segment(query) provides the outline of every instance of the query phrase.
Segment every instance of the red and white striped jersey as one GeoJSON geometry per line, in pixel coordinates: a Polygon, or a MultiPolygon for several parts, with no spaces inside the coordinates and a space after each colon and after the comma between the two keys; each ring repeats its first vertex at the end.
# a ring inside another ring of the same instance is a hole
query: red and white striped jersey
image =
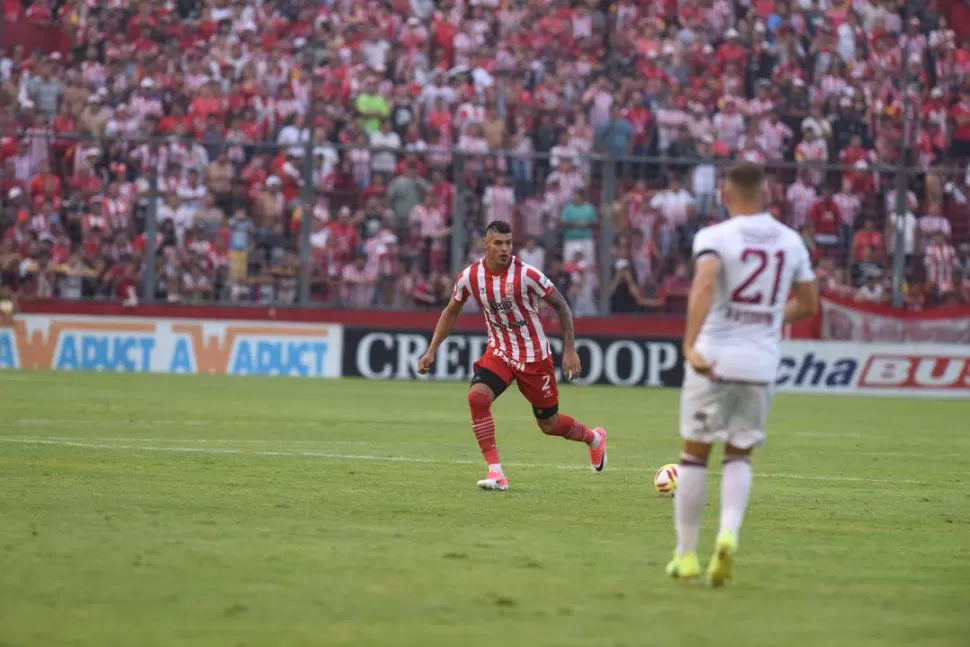
{"type": "Polygon", "coordinates": [[[926,247],[924,261],[928,283],[933,286],[945,290],[954,289],[954,273],[957,256],[952,246],[948,243],[939,244],[933,243],[926,247]]]}
{"type": "Polygon", "coordinates": [[[509,186],[500,186],[495,185],[487,187],[483,197],[483,204],[486,210],[486,222],[503,221],[512,224],[512,218],[515,206],[515,198],[514,189],[509,186]]]}
{"type": "Polygon", "coordinates": [[[780,120],[773,123],[769,118],[763,118],[759,125],[759,134],[761,146],[770,160],[777,161],[782,159],[786,141],[793,137],[793,133],[789,126],[780,120]]]}
{"type": "Polygon", "coordinates": [[[456,126],[459,128],[461,133],[464,134],[469,124],[479,124],[483,123],[486,117],[486,110],[484,106],[477,105],[470,103],[465,103],[460,106],[457,112],[456,126]]]}
{"type": "Polygon", "coordinates": [[[427,207],[423,204],[418,204],[412,210],[409,216],[409,222],[412,224],[418,224],[421,237],[426,238],[433,237],[447,225],[447,221],[441,208],[437,207],[427,207]]]}
{"type": "Polygon", "coordinates": [[[940,214],[928,213],[919,218],[918,225],[922,237],[926,240],[930,240],[936,234],[941,233],[948,237],[951,235],[951,226],[949,220],[940,214]]]}
{"type": "Polygon", "coordinates": [[[822,94],[826,99],[841,97],[849,86],[847,81],[843,77],[833,74],[826,74],[822,79],[820,86],[822,94]]]}
{"type": "Polygon", "coordinates": [[[128,227],[131,208],[129,201],[124,198],[118,198],[105,198],[102,205],[103,210],[103,214],[107,219],[113,229],[124,229],[128,227]]]}
{"type": "Polygon", "coordinates": [[[759,119],[775,108],[775,101],[769,98],[767,99],[755,98],[748,103],[747,110],[747,115],[752,118],[759,119]]]}
{"type": "Polygon", "coordinates": [[[842,218],[842,222],[849,227],[854,227],[856,218],[862,207],[862,202],[859,196],[853,193],[839,192],[833,196],[833,200],[838,208],[842,218]]]}
{"type": "Polygon", "coordinates": [[[817,197],[815,189],[811,185],[805,184],[800,180],[789,186],[786,192],[786,198],[791,208],[791,221],[789,224],[796,229],[800,229],[804,224],[807,218],[810,207],[817,197]]]}
{"type": "Polygon", "coordinates": [[[497,354],[511,361],[525,364],[546,360],[551,354],[550,345],[544,331],[539,313],[541,301],[555,289],[553,283],[541,271],[513,256],[507,269],[500,274],[494,274],[486,268],[484,259],[469,266],[457,278],[453,293],[453,300],[463,304],[472,299],[479,305],[485,317],[489,341],[488,346],[497,354]]]}
{"type": "Polygon", "coordinates": [[[376,276],[372,267],[359,268],[351,262],[343,268],[341,275],[343,280],[342,291],[342,296],[344,304],[354,307],[364,308],[372,305],[374,296],[376,276]]]}

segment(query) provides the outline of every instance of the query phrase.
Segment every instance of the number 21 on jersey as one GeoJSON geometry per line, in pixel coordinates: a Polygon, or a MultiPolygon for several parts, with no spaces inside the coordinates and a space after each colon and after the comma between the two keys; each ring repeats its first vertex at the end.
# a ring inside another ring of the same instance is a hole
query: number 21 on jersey
{"type": "Polygon", "coordinates": [[[775,306],[778,300],[780,284],[786,257],[785,250],[778,250],[772,253],[760,248],[751,247],[743,250],[740,256],[740,262],[745,268],[745,277],[731,293],[730,300],[736,303],[751,305],[764,305],[775,306]]]}

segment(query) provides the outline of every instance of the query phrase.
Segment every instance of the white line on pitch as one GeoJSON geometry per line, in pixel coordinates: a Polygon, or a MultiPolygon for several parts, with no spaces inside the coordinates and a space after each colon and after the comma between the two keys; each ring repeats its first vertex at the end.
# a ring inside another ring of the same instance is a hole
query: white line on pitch
{"type": "MultiPolygon", "coordinates": [[[[310,451],[277,451],[211,447],[168,447],[145,445],[131,445],[112,443],[93,443],[37,438],[0,437],[0,442],[20,444],[33,444],[91,449],[126,450],[135,451],[266,456],[281,457],[304,457],[334,459],[341,460],[466,465],[477,465],[480,461],[453,459],[446,460],[416,457],[334,453],[310,451]]],[[[843,476],[809,475],[778,473],[758,473],[759,477],[802,480],[900,484],[925,484],[924,482],[906,479],[883,479],[843,476]]],[[[511,467],[540,468],[563,470],[588,470],[586,466],[570,465],[556,465],[533,463],[505,463],[511,467]]],[[[647,470],[635,468],[614,468],[610,471],[647,473],[647,470]]]]}
{"type": "MultiPolygon", "coordinates": [[[[203,438],[169,437],[123,437],[109,436],[105,437],[33,435],[7,435],[0,438],[9,438],[8,442],[39,440],[54,443],[58,442],[115,443],[189,443],[193,445],[242,445],[247,446],[260,445],[283,446],[371,446],[375,447],[388,446],[406,446],[411,447],[423,445],[465,447],[468,443],[460,442],[428,442],[375,440],[333,439],[289,439],[203,438]]],[[[841,451],[857,455],[883,457],[910,456],[909,452],[893,451],[866,451],[843,447],[841,451]]]]}
{"type": "MultiPolygon", "coordinates": [[[[12,426],[45,426],[70,425],[77,427],[126,428],[149,427],[206,427],[210,428],[223,427],[256,427],[293,428],[302,427],[319,428],[324,426],[323,422],[313,420],[297,421],[253,420],[249,419],[231,420],[196,419],[182,419],[90,420],[42,418],[16,418],[10,421],[12,426]]],[[[782,431],[778,433],[788,436],[811,438],[846,439],[868,438],[872,435],[855,432],[782,431]]],[[[358,424],[358,421],[348,420],[338,424],[358,424]]],[[[449,419],[442,419],[446,423],[449,419]]],[[[334,423],[328,423],[331,427],[334,423]]]]}
{"type": "MultiPolygon", "coordinates": [[[[196,427],[270,427],[274,428],[289,427],[324,427],[324,422],[310,420],[302,421],[235,419],[224,420],[204,419],[148,419],[120,420],[87,420],[67,419],[21,418],[11,420],[12,425],[29,426],[68,425],[80,427],[123,427],[123,428],[160,426],[165,427],[177,427],[181,426],[196,427]]],[[[356,424],[357,421],[349,420],[339,424],[356,424]]],[[[331,427],[335,423],[329,422],[331,427]]]]}
{"type": "MultiPolygon", "coordinates": [[[[104,437],[72,436],[0,435],[0,439],[10,439],[4,442],[27,442],[34,440],[54,443],[59,442],[116,443],[188,443],[204,445],[210,444],[275,445],[365,445],[386,444],[390,445],[405,444],[414,445],[406,441],[386,441],[331,439],[324,440],[316,439],[279,439],[201,438],[167,437],[104,437]]],[[[434,443],[436,447],[440,443],[434,443]]]]}

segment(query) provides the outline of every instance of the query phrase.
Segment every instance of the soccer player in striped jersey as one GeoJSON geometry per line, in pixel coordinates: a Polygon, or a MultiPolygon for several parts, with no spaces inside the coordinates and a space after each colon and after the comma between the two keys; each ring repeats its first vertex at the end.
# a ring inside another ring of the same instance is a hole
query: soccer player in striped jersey
{"type": "Polygon", "coordinates": [[[487,490],[508,490],[509,484],[501,465],[495,439],[495,424],[490,410],[493,401],[515,381],[523,396],[531,403],[538,426],[543,433],[583,443],[588,446],[591,466],[594,472],[603,472],[607,463],[607,431],[600,427],[590,428],[569,416],[559,413],[558,391],[552,352],[539,315],[540,301],[547,303],[557,314],[561,329],[563,344],[562,372],[568,380],[580,376],[581,366],[576,349],[572,314],[566,300],[544,274],[513,255],[511,228],[507,222],[494,221],[485,230],[485,257],[467,268],[458,276],[451,299],[439,318],[428,351],[419,361],[419,373],[427,373],[433,364],[439,346],[450,334],[464,304],[471,298],[477,302],[485,317],[489,341],[485,354],[474,364],[474,374],[468,394],[473,432],[488,466],[487,476],[477,486],[487,490]]]}

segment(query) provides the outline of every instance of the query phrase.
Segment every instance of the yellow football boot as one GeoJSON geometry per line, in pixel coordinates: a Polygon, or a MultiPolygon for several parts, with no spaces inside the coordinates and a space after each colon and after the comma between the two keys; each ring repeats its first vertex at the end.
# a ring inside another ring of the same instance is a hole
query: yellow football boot
{"type": "Polygon", "coordinates": [[[723,585],[731,578],[733,557],[738,547],[738,540],[734,533],[729,531],[723,531],[718,536],[715,546],[715,551],[707,568],[708,582],[713,587],[719,587],[723,585]]]}
{"type": "Polygon", "coordinates": [[[692,579],[698,577],[700,573],[700,568],[698,558],[696,552],[691,552],[680,555],[676,554],[671,562],[667,565],[666,570],[667,574],[673,578],[678,579],[692,579]]]}

